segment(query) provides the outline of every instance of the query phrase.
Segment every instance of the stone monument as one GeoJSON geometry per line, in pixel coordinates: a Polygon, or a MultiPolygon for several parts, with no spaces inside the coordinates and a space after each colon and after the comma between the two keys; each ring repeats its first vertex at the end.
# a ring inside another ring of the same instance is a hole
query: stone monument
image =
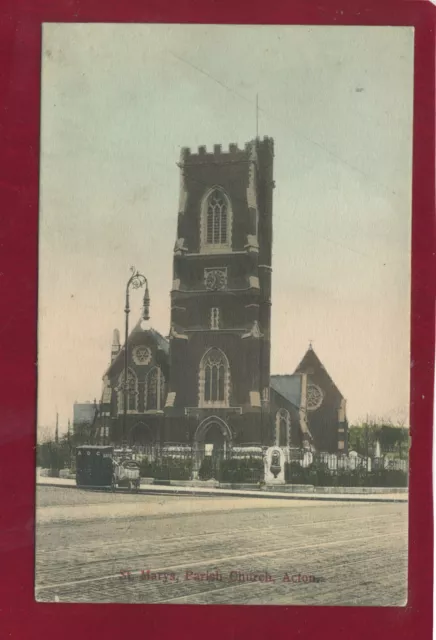
{"type": "Polygon", "coordinates": [[[285,484],[285,455],[283,450],[280,447],[274,446],[268,448],[264,456],[265,484],[268,485],[278,485],[285,484]]]}

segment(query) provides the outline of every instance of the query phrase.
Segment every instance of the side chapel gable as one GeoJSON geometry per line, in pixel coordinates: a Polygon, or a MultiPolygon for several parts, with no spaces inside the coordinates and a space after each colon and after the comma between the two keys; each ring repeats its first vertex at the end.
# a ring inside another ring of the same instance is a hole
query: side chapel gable
{"type": "Polygon", "coordinates": [[[320,374],[330,382],[332,390],[338,393],[341,398],[345,398],[329,374],[318,356],[311,345],[295,370],[294,374],[302,373],[306,373],[308,376],[320,374]]]}

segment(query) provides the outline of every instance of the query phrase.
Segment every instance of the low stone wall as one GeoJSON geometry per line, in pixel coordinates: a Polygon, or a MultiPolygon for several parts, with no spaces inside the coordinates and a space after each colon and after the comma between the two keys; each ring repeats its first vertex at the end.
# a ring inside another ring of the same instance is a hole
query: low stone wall
{"type": "MultiPolygon", "coordinates": [[[[408,494],[408,488],[402,487],[318,487],[313,485],[303,484],[282,484],[265,485],[242,483],[220,483],[215,480],[202,481],[200,480],[191,480],[181,481],[171,480],[164,483],[171,486],[190,487],[214,488],[249,491],[259,491],[285,493],[326,494],[384,494],[408,494]]],[[[154,484],[154,478],[141,478],[141,485],[154,484]]]]}
{"type": "Polygon", "coordinates": [[[221,489],[228,489],[248,491],[252,490],[253,491],[259,491],[263,488],[258,485],[259,484],[240,483],[221,483],[217,486],[221,489]]]}
{"type": "MultiPolygon", "coordinates": [[[[194,487],[211,488],[218,488],[222,485],[217,481],[212,479],[212,480],[203,481],[201,480],[170,480],[170,486],[194,487]]],[[[257,486],[256,484],[251,486],[257,486]]]]}
{"type": "Polygon", "coordinates": [[[312,493],[317,490],[313,485],[297,484],[288,484],[282,485],[275,484],[271,485],[264,485],[262,488],[263,491],[273,492],[290,493],[312,493]]]}
{"type": "Polygon", "coordinates": [[[76,479],[76,474],[71,472],[71,470],[67,469],[63,469],[59,471],[59,477],[62,478],[72,479],[76,479]]]}
{"type": "Polygon", "coordinates": [[[140,484],[143,485],[152,485],[154,482],[154,478],[145,477],[141,477],[140,480],[140,484]]]}
{"type": "MultiPolygon", "coordinates": [[[[61,478],[64,479],[76,479],[76,474],[72,473],[70,469],[60,469],[57,477],[61,478]]],[[[37,467],[36,471],[37,473],[37,477],[56,477],[51,475],[51,470],[45,468],[37,467]]]]}
{"type": "Polygon", "coordinates": [[[331,494],[345,495],[348,494],[362,495],[369,494],[373,495],[388,494],[408,494],[408,489],[404,487],[347,487],[335,486],[320,487],[312,485],[264,485],[261,490],[285,493],[300,493],[331,494]]]}
{"type": "Polygon", "coordinates": [[[321,494],[408,494],[408,487],[314,487],[314,492],[321,494]]]}
{"type": "Polygon", "coordinates": [[[314,489],[313,485],[281,485],[277,484],[271,485],[263,485],[243,483],[219,483],[219,489],[228,489],[250,491],[282,492],[283,493],[312,493],[314,489]]]}
{"type": "MultiPolygon", "coordinates": [[[[218,481],[212,480],[205,481],[197,480],[157,480],[151,477],[140,477],[140,484],[143,485],[163,484],[164,483],[171,486],[190,487],[201,487],[206,488],[210,487],[215,488],[219,488],[220,486],[218,481]]],[[[256,484],[251,486],[259,488],[256,484]]]]}

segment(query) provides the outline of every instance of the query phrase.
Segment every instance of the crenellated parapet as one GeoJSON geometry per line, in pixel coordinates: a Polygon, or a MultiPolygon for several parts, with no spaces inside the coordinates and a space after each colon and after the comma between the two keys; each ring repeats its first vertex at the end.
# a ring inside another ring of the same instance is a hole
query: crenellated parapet
{"type": "Polygon", "coordinates": [[[229,143],[225,149],[221,144],[214,144],[211,150],[205,145],[198,146],[196,151],[188,147],[181,148],[179,166],[214,162],[218,163],[235,162],[257,162],[259,152],[274,157],[274,139],[265,135],[263,139],[257,138],[245,143],[244,147],[240,148],[237,143],[229,143]]]}
{"type": "Polygon", "coordinates": [[[258,148],[262,149],[263,153],[267,153],[272,157],[270,158],[274,157],[274,140],[273,138],[265,135],[263,139],[257,138],[256,143],[258,148]]]}
{"type": "Polygon", "coordinates": [[[196,165],[204,163],[220,163],[249,162],[252,149],[254,145],[254,141],[246,144],[244,148],[240,149],[237,143],[230,143],[225,150],[221,144],[215,144],[212,149],[208,150],[206,146],[199,146],[195,152],[187,147],[182,148],[180,158],[180,166],[192,165],[196,165]]]}

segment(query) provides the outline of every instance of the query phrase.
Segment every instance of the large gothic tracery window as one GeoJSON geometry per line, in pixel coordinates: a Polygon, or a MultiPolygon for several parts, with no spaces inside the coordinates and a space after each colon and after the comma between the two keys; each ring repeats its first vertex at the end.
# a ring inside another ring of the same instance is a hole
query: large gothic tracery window
{"type": "Polygon", "coordinates": [[[145,388],[145,411],[158,410],[163,409],[164,379],[160,367],[153,367],[149,372],[147,376],[145,388]]]}
{"type": "Polygon", "coordinates": [[[207,244],[227,244],[227,203],[221,191],[216,190],[208,197],[207,216],[207,244]]]}
{"type": "Polygon", "coordinates": [[[230,373],[228,361],[224,353],[218,349],[210,349],[204,356],[201,362],[200,369],[200,406],[229,406],[229,395],[230,373]]]}
{"type": "Polygon", "coordinates": [[[230,201],[224,191],[220,188],[214,188],[207,196],[203,204],[201,232],[203,250],[207,251],[222,250],[230,247],[231,241],[230,237],[231,217],[230,201]]]}
{"type": "MultiPolygon", "coordinates": [[[[130,368],[127,375],[127,411],[135,412],[138,408],[138,383],[136,375],[130,368]]],[[[124,402],[125,376],[123,371],[119,379],[118,386],[118,408],[120,412],[124,410],[124,402]]]]}

